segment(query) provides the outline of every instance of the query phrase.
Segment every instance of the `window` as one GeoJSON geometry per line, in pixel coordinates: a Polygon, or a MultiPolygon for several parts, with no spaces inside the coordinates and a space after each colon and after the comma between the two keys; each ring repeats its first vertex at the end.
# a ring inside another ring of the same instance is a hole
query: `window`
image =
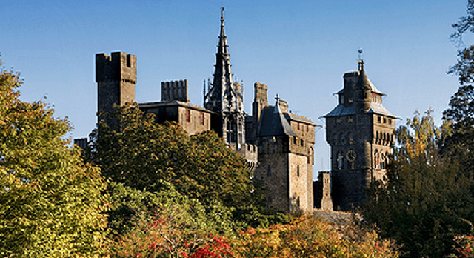
{"type": "Polygon", "coordinates": [[[296,145],[297,143],[297,137],[293,137],[293,144],[296,145]]]}
{"type": "Polygon", "coordinates": [[[296,173],[298,177],[300,176],[299,167],[299,165],[297,165],[296,172],[298,173],[296,173]]]}
{"type": "Polygon", "coordinates": [[[204,113],[200,113],[200,121],[201,125],[204,125],[204,113]]]}
{"type": "Polygon", "coordinates": [[[378,122],[381,123],[381,116],[378,116],[378,122]]]}
{"type": "Polygon", "coordinates": [[[304,139],[301,139],[301,146],[304,146],[304,139]]]}
{"type": "Polygon", "coordinates": [[[188,122],[192,121],[191,120],[190,110],[188,109],[186,109],[186,121],[188,122]]]}
{"type": "Polygon", "coordinates": [[[375,150],[374,157],[375,168],[378,169],[379,169],[379,154],[378,150],[375,150]]]}
{"type": "Polygon", "coordinates": [[[381,153],[381,169],[386,169],[386,166],[385,157],[384,153],[381,153]]]}
{"type": "Polygon", "coordinates": [[[338,169],[343,169],[344,165],[344,158],[343,156],[339,151],[337,161],[338,169]]]}
{"type": "Polygon", "coordinates": [[[300,123],[297,123],[297,130],[300,130],[300,123]]]}

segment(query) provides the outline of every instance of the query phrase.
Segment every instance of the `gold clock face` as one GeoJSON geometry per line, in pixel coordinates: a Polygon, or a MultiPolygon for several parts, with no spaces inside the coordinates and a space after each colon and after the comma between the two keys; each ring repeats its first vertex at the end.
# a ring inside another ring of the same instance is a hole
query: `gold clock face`
{"type": "Polygon", "coordinates": [[[355,160],[356,156],[356,152],[354,150],[350,150],[346,153],[346,157],[348,161],[353,162],[355,160]]]}

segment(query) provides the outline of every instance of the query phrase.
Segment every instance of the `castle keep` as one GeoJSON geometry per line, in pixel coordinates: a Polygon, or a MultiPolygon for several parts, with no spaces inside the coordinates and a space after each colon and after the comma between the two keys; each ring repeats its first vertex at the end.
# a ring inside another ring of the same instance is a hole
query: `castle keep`
{"type": "MultiPolygon", "coordinates": [[[[247,160],[248,167],[253,170],[255,179],[262,181],[265,188],[268,206],[274,209],[284,211],[313,211],[313,176],[315,128],[320,127],[307,118],[288,112],[288,103],[277,96],[273,105],[269,104],[267,97],[267,85],[257,82],[253,85],[255,93],[251,115],[245,113],[241,83],[234,82],[224,25],[224,17],[222,8],[220,32],[217,48],[215,69],[212,82],[205,93],[203,107],[190,104],[188,96],[188,80],[161,82],[161,102],[138,103],[139,108],[146,113],[155,113],[158,124],[167,121],[176,121],[190,135],[213,129],[230,148],[235,150],[247,160]]],[[[136,56],[119,52],[110,55],[96,54],[96,81],[98,85],[98,111],[111,112],[114,104],[119,105],[135,101],[136,67],[136,56]]]]}
{"type": "Polygon", "coordinates": [[[331,148],[331,167],[332,195],[335,207],[344,210],[350,210],[360,205],[365,198],[364,188],[368,187],[373,180],[385,180],[388,156],[391,152],[391,147],[394,143],[395,116],[385,109],[382,103],[382,98],[385,94],[376,89],[367,77],[364,70],[364,63],[361,58],[358,63],[358,70],[344,73],[344,88],[338,92],[338,105],[330,112],[325,115],[326,121],[326,139],[331,148]]]}

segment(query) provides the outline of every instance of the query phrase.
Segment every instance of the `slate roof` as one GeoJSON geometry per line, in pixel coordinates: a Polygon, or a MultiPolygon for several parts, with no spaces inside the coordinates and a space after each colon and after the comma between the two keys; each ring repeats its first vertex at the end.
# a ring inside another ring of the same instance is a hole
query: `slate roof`
{"type": "Polygon", "coordinates": [[[284,115],[280,110],[279,105],[275,105],[274,107],[270,106],[271,107],[265,107],[262,113],[263,113],[262,117],[261,126],[257,136],[279,136],[284,135],[297,136],[292,130],[289,124],[284,115]]]}
{"type": "Polygon", "coordinates": [[[355,113],[355,107],[346,107],[342,104],[337,105],[334,109],[324,116],[325,117],[341,116],[346,115],[354,115],[355,113]]]}
{"type": "Polygon", "coordinates": [[[387,110],[385,108],[382,104],[378,103],[372,102],[370,106],[370,108],[368,112],[366,113],[371,113],[380,114],[391,117],[396,118],[396,117],[387,110]]]}
{"type": "MultiPolygon", "coordinates": [[[[337,106],[331,111],[324,116],[325,117],[331,117],[349,115],[354,115],[355,113],[355,107],[345,107],[344,105],[340,104],[337,106]]],[[[386,110],[384,106],[379,103],[373,102],[370,103],[370,109],[366,112],[369,113],[379,114],[395,118],[397,118],[387,110],[386,110]]]]}
{"type": "Polygon", "coordinates": [[[292,113],[285,113],[284,116],[286,119],[299,121],[307,123],[314,124],[311,120],[305,117],[300,116],[292,113]]]}
{"type": "MultiPolygon", "coordinates": [[[[367,79],[371,88],[372,92],[379,94],[385,95],[387,95],[378,90],[372,82],[368,79],[367,79]]],[[[341,89],[341,90],[336,93],[338,94],[344,93],[344,88],[341,89]]]]}

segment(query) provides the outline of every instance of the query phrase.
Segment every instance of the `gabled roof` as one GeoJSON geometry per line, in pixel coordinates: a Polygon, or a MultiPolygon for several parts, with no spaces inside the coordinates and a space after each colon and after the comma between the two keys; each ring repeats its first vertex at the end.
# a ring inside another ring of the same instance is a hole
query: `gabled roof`
{"type": "Polygon", "coordinates": [[[288,122],[285,118],[283,112],[282,114],[279,108],[278,104],[274,106],[265,107],[262,113],[262,119],[260,129],[257,136],[283,136],[281,135],[297,136],[292,130],[288,122]]]}

